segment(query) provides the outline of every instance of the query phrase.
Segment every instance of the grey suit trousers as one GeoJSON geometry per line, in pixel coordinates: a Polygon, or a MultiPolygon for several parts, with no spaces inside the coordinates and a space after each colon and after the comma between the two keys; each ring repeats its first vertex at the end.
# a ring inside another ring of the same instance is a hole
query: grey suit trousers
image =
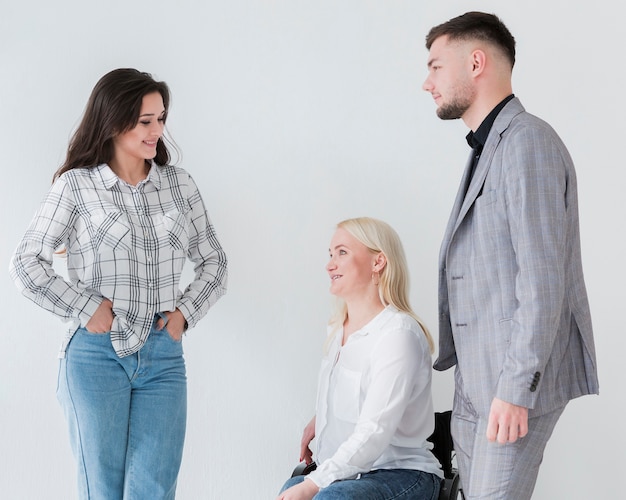
{"type": "Polygon", "coordinates": [[[455,391],[451,427],[458,467],[466,500],[529,500],[532,496],[545,447],[559,418],[564,410],[564,406],[543,415],[529,419],[529,430],[527,435],[514,443],[500,444],[496,442],[489,442],[486,437],[488,418],[478,415],[464,391],[462,378],[457,367],[455,375],[455,391]]]}

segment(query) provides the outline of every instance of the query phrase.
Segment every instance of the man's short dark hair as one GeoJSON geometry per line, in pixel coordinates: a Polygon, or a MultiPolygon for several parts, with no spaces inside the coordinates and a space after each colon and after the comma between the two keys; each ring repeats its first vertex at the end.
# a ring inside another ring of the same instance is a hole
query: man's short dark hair
{"type": "Polygon", "coordinates": [[[512,34],[500,19],[496,15],[474,11],[468,12],[432,28],[426,37],[426,48],[429,50],[436,39],[442,36],[446,36],[452,41],[477,40],[482,40],[492,44],[500,48],[508,58],[512,68],[515,62],[515,40],[512,34]]]}

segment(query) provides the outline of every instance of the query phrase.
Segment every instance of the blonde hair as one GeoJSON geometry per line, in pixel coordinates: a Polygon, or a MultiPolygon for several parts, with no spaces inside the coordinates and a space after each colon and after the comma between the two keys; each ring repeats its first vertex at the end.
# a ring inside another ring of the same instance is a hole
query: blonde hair
{"type": "MultiPolygon", "coordinates": [[[[391,304],[395,308],[408,314],[417,321],[424,333],[428,342],[431,354],[434,352],[434,342],[428,329],[422,320],[412,310],[408,300],[409,284],[409,278],[408,267],[403,247],[399,237],[395,230],[388,224],[380,220],[368,217],[362,217],[345,220],[337,224],[337,228],[341,228],[345,230],[363,244],[373,253],[384,253],[387,262],[380,274],[378,289],[381,302],[386,306],[391,304]]],[[[330,323],[339,327],[343,325],[347,317],[347,305],[343,300],[339,300],[337,311],[333,316],[330,323]]]]}

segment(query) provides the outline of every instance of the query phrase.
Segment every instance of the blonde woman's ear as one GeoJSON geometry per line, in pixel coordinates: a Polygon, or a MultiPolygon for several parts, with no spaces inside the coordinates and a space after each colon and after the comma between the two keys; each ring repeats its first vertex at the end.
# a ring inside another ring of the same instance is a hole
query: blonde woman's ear
{"type": "Polygon", "coordinates": [[[384,253],[380,252],[376,257],[375,262],[374,260],[373,272],[381,272],[384,268],[387,262],[387,261],[386,257],[384,253]]]}

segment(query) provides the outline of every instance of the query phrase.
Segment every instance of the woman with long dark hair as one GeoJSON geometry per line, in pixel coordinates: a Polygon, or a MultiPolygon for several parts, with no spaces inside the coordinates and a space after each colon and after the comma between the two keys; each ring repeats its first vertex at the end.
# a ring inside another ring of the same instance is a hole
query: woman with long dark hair
{"type": "Polygon", "coordinates": [[[53,183],[12,258],[10,272],[22,294],[71,324],[61,349],[58,396],[67,418],[73,451],[77,460],[80,499],[173,499],[183,451],[186,416],[186,375],[181,335],[196,324],[225,292],[227,279],[227,261],[193,178],[183,169],[169,165],[170,156],[163,137],[170,101],[168,85],[134,69],[118,69],[105,74],[94,87],[81,122],[70,142],[65,161],[55,174],[53,183]],[[194,263],[195,278],[181,291],[178,284],[187,258],[194,263]],[[53,255],[61,250],[67,259],[67,279],[56,273],[52,265],[53,255]]]}

